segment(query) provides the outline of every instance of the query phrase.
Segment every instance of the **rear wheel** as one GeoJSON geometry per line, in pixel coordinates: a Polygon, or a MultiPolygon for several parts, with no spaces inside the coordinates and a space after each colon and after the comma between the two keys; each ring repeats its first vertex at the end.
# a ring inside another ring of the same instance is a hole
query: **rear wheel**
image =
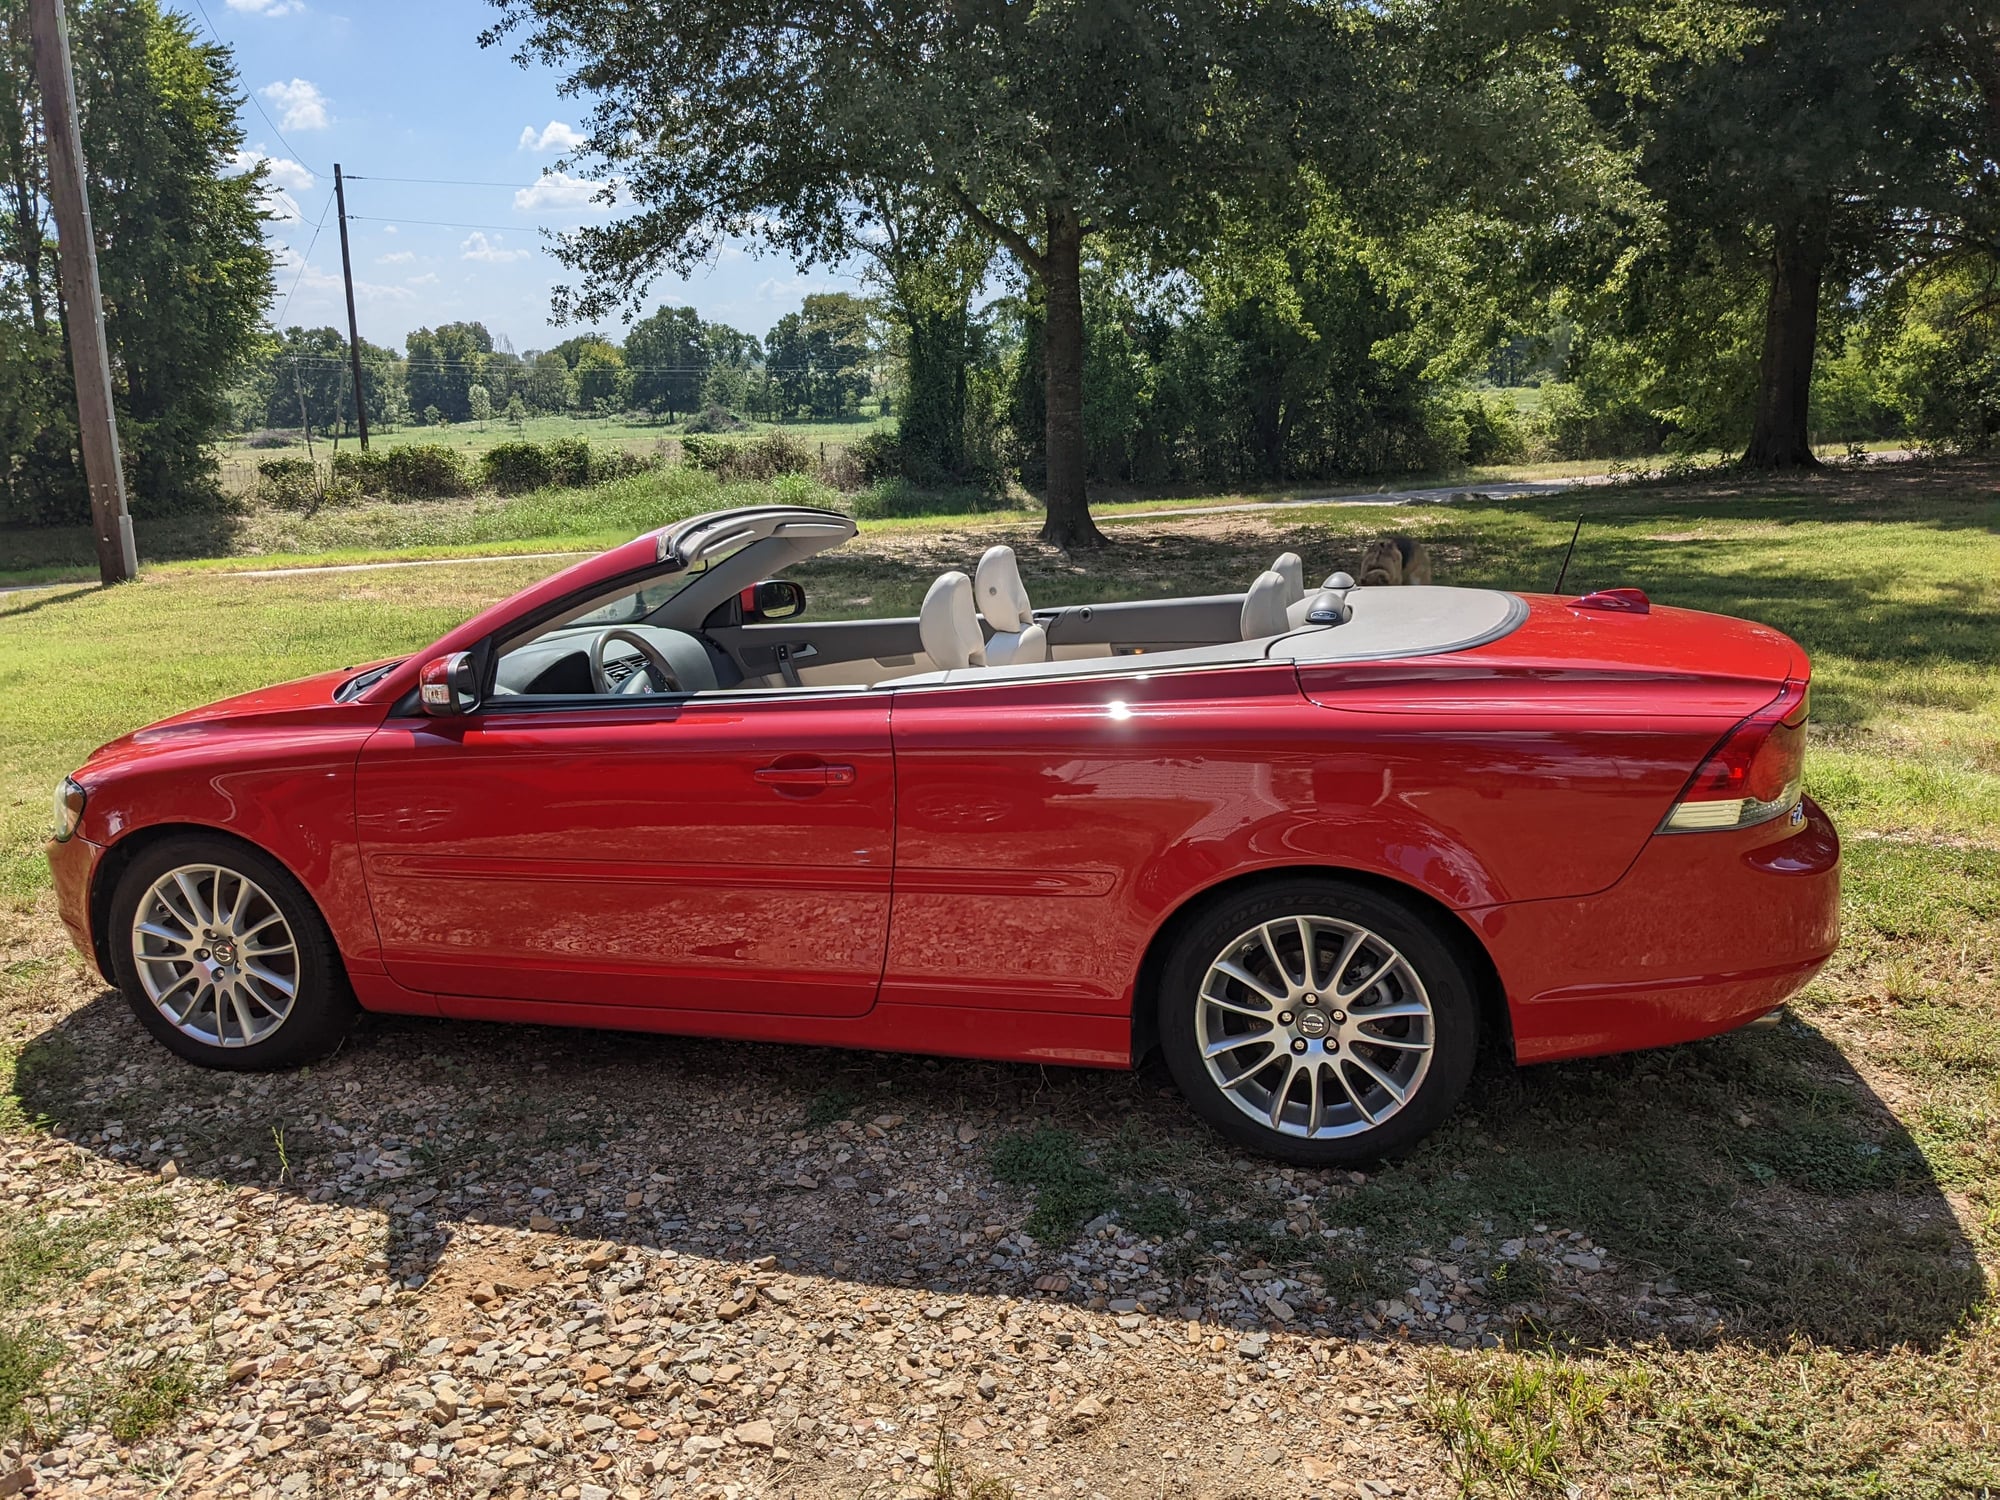
{"type": "Polygon", "coordinates": [[[111,901],[110,934],[115,978],[140,1022],[181,1058],[206,1066],[235,1070],[277,1069],[310,1062],[335,1048],[358,1012],[330,934],[305,890],[282,866],[247,845],[214,835],[172,837],[140,853],[124,871],[111,901]]]}
{"type": "Polygon", "coordinates": [[[1334,880],[1308,879],[1263,886],[1223,899],[1192,922],[1176,943],[1163,971],[1159,1021],[1164,1060],[1189,1103],[1224,1135],[1249,1148],[1302,1166],[1363,1165],[1408,1149],[1442,1122],[1463,1095],[1476,1052],[1477,1024],[1472,977],[1458,952],[1427,918],[1389,896],[1334,880]]]}

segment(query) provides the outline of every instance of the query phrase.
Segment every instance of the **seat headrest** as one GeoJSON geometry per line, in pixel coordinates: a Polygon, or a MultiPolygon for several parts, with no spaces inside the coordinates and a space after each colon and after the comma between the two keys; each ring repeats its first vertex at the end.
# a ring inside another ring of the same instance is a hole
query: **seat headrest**
{"type": "Polygon", "coordinates": [[[1270,570],[1279,574],[1285,581],[1287,588],[1286,604],[1290,605],[1303,599],[1305,593],[1303,561],[1297,553],[1288,551],[1279,555],[1272,564],[1270,570]]]}
{"type": "Polygon", "coordinates": [[[976,587],[978,610],[990,627],[997,632],[1023,631],[1034,623],[1032,608],[1013,550],[1005,545],[995,545],[984,553],[976,567],[976,587]]]}
{"type": "Polygon", "coordinates": [[[952,571],[939,576],[929,588],[920,608],[919,629],[921,644],[937,669],[946,670],[986,665],[985,644],[973,606],[973,582],[962,572],[952,571]]]}
{"type": "Polygon", "coordinates": [[[1246,594],[1240,618],[1242,640],[1254,640],[1283,634],[1292,628],[1288,615],[1286,579],[1276,571],[1267,570],[1258,577],[1246,594]]]}

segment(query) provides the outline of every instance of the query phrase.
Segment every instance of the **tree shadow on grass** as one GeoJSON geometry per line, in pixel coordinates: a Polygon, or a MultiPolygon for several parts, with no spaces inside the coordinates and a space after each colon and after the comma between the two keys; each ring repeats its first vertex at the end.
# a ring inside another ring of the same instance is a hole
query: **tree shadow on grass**
{"type": "Polygon", "coordinates": [[[382,1018],[368,1021],[329,1063],[288,1075],[224,1075],[182,1065],[142,1037],[119,996],[106,992],[31,1039],[20,1056],[15,1087],[21,1109],[84,1148],[140,1170],[176,1156],[181,1173],[240,1188],[375,1209],[386,1215],[388,1272],[414,1286],[436,1273],[461,1225],[493,1224],[748,1262],[772,1254],[787,1268],[873,1285],[1010,1296],[1091,1297],[1089,1284],[1036,1292],[1085,1216],[1108,1211],[1157,1243],[1124,1293],[1151,1307],[1225,1324],[1262,1318],[1239,1284],[1292,1277],[1301,1329],[1398,1331],[1373,1311],[1412,1283],[1411,1256],[1457,1261],[1490,1328],[1607,1341],[1741,1337],[1783,1347],[1797,1337],[1848,1350],[1939,1345],[1984,1297],[1981,1270],[1922,1154],[1830,1043],[1802,1024],[1654,1053],[1526,1070],[1486,1067],[1456,1119],[1407,1161],[1365,1177],[1291,1170],[1233,1152],[1191,1117],[1152,1068],[1117,1074],[670,1038],[382,1018]],[[1508,1246],[1542,1227],[1585,1235],[1610,1262],[1595,1275],[1508,1246]],[[1044,1236],[1025,1249],[1011,1235],[1027,1221],[1044,1236]],[[1008,1230],[963,1241],[961,1223],[1008,1230]]]}

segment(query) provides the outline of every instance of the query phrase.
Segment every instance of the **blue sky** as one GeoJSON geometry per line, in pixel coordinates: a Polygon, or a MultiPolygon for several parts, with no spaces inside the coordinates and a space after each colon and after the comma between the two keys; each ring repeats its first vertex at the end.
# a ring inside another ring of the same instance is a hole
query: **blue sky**
{"type": "MultiPolygon", "coordinates": [[[[269,158],[278,222],[269,228],[279,259],[273,317],[285,325],[344,327],[337,220],[331,209],[333,162],[345,172],[360,332],[373,342],[400,347],[408,329],[475,318],[519,350],[546,347],[571,333],[549,323],[549,290],[568,276],[537,229],[561,229],[608,216],[587,200],[592,188],[576,178],[547,174],[582,126],[582,101],[560,97],[557,74],[520,68],[502,49],[481,50],[475,38],[495,13],[481,0],[168,0],[233,49],[244,89],[257,101],[242,110],[250,154],[269,158]],[[387,181],[398,178],[457,179],[494,187],[387,181]]],[[[859,289],[853,277],[823,268],[800,274],[788,261],[725,247],[709,267],[684,281],[663,276],[648,295],[646,310],[670,301],[760,336],[811,291],[859,289]]]]}

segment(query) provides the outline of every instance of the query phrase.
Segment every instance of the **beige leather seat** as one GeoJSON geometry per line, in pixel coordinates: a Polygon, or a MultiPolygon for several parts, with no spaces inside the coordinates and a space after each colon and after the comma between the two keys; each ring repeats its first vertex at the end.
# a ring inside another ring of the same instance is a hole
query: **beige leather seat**
{"type": "Polygon", "coordinates": [[[1288,580],[1276,570],[1267,570],[1258,577],[1245,596],[1240,618],[1240,635],[1242,640],[1255,640],[1282,634],[1293,628],[1289,617],[1288,580]]]}
{"type": "Polygon", "coordinates": [[[1279,555],[1271,565],[1270,571],[1278,573],[1285,580],[1287,596],[1284,601],[1287,606],[1298,603],[1305,597],[1305,578],[1303,562],[1297,553],[1288,551],[1279,555]]]}
{"type": "Polygon", "coordinates": [[[1045,627],[1035,622],[1029,597],[1021,579],[1015,554],[1009,546],[997,545],[985,551],[976,568],[975,589],[979,611],[992,633],[985,646],[987,664],[993,666],[1044,662],[1049,659],[1045,627]]]}
{"type": "Polygon", "coordinates": [[[938,671],[988,665],[984,638],[973,606],[973,583],[963,572],[950,571],[935,579],[922,602],[919,615],[919,635],[924,650],[938,671]]]}

